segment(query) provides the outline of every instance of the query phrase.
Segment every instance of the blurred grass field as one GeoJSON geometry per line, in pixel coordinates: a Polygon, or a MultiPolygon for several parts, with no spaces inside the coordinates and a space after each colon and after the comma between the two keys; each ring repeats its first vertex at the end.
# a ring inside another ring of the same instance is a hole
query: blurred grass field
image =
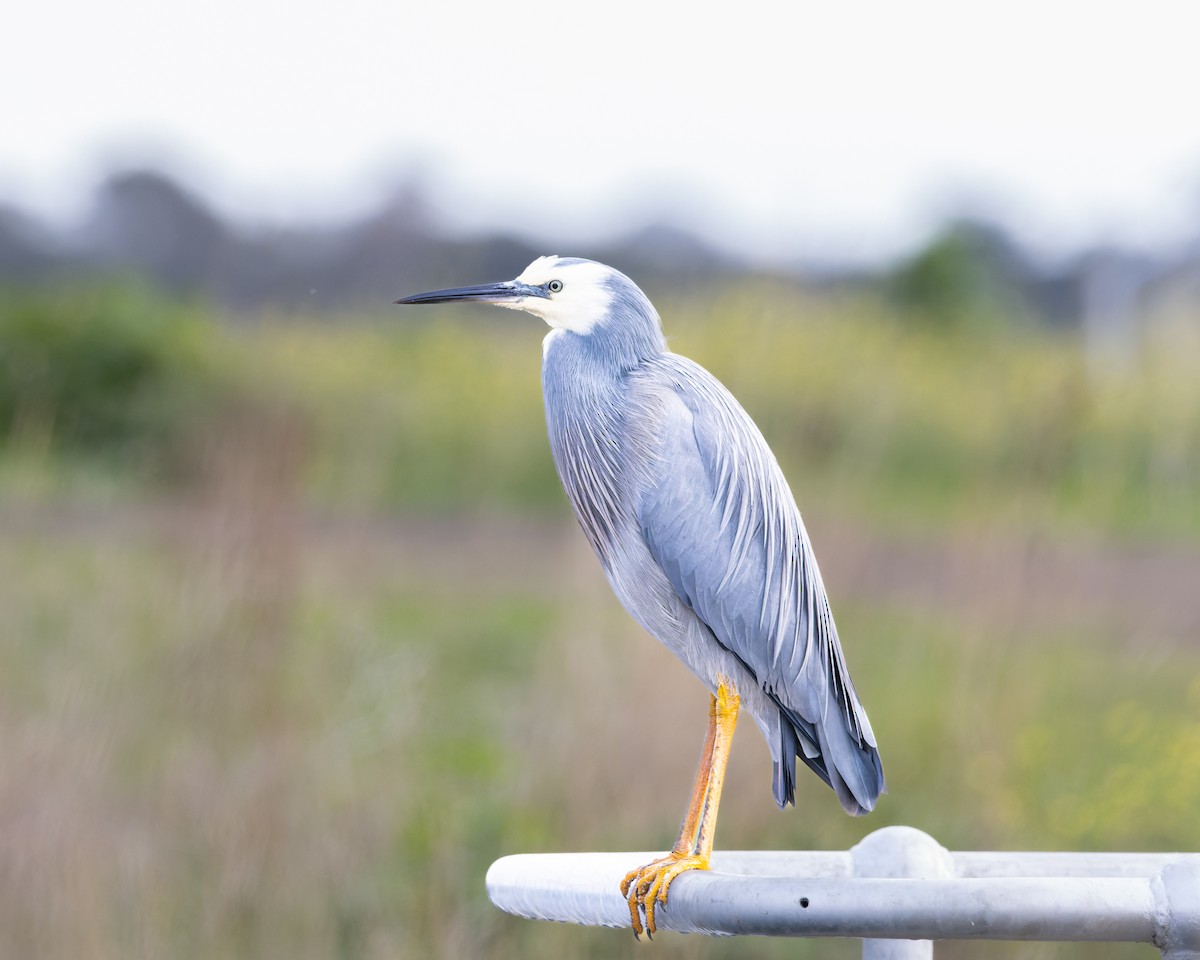
{"type": "MultiPolygon", "coordinates": [[[[0,952],[11,957],[857,956],[858,944],[707,940],[666,935],[639,947],[629,934],[515,921],[487,904],[482,877],[492,859],[516,851],[666,848],[674,838],[702,737],[707,699],[701,687],[618,608],[559,491],[544,437],[539,386],[540,325],[508,314],[224,319],[132,292],[91,290],[5,303],[0,313],[0,623],[0,952]],[[678,709],[654,722],[631,707],[656,690],[678,709]]],[[[789,476],[816,544],[854,676],[880,739],[891,792],[868,820],[848,819],[816,777],[803,778],[795,811],[774,809],[766,747],[748,727],[737,738],[717,842],[725,848],[844,848],[886,823],[911,823],[956,849],[1200,850],[1200,595],[1200,394],[1186,325],[1147,335],[1138,365],[1098,380],[1070,335],[998,328],[952,332],[904,322],[870,299],[797,299],[791,290],[749,285],[659,304],[673,348],[712,368],[760,423],[789,476]]],[[[939,957],[1094,957],[1096,946],[946,944],[939,957]]],[[[1148,956],[1150,948],[1103,947],[1104,956],[1148,956]]]]}

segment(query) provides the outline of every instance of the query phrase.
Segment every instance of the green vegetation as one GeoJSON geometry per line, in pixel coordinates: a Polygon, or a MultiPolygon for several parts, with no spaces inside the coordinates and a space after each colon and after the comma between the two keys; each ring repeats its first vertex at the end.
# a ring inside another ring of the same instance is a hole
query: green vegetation
{"type": "MultiPolygon", "coordinates": [[[[1122,377],[1091,377],[1076,338],[1032,330],[943,331],[906,323],[872,300],[796,302],[794,290],[732,289],[702,301],[662,305],[672,346],[716,371],[757,419],[804,499],[886,523],[942,528],[967,523],[1189,538],[1200,531],[1200,384],[1192,368],[1196,337],[1173,327],[1170,337],[1148,335],[1135,371],[1122,377]]],[[[431,511],[560,510],[561,496],[549,462],[541,413],[538,345],[541,333],[533,320],[447,312],[435,321],[396,314],[368,323],[266,319],[230,331],[202,320],[199,313],[109,288],[98,292],[9,300],[0,305],[0,486],[7,463],[48,448],[67,465],[161,477],[178,473],[198,435],[257,414],[297,419],[308,432],[306,494],[330,507],[431,511]]]]}
{"type": "MultiPolygon", "coordinates": [[[[268,318],[226,326],[138,295],[109,291],[0,306],[0,617],[7,638],[0,646],[0,952],[14,956],[293,957],[712,957],[857,956],[857,943],[722,942],[665,935],[637,948],[628,934],[519,922],[492,910],[482,890],[487,864],[511,851],[661,848],[674,838],[703,729],[705,697],[693,680],[622,613],[568,516],[549,461],[541,420],[537,322],[485,313],[349,322],[268,318]]],[[[869,821],[846,818],[816,777],[802,779],[799,813],[774,811],[765,747],[749,726],[738,735],[717,842],[725,848],[844,848],[886,823],[911,823],[958,849],[1200,849],[1200,657],[1197,598],[1181,587],[1175,610],[1143,609],[1153,595],[1137,559],[1197,565],[1200,390],[1188,365],[1196,346],[1147,338],[1140,367],[1122,380],[1090,377],[1074,340],[1032,332],[941,332],[905,324],[871,301],[796,303],[790,291],[726,290],[702,302],[660,304],[675,347],[717,371],[765,428],[811,521],[852,667],[880,738],[892,791],[869,821]],[[1122,589],[1033,591],[1038,545],[1063,544],[1080,583],[1106,583],[1089,548],[1105,546],[1122,589]],[[935,560],[991,555],[1004,561],[950,582],[935,560]],[[875,562],[901,542],[929,576],[875,562]]],[[[947,944],[938,956],[1092,956],[1093,948],[947,944]]],[[[1144,956],[1149,948],[1106,948],[1105,956],[1144,956]]]]}
{"type": "MultiPolygon", "coordinates": [[[[1159,537],[1191,537],[1200,532],[1200,504],[1193,479],[1200,475],[1200,386],[1190,363],[1200,345],[1149,337],[1137,373],[1117,380],[1090,377],[1077,338],[1037,331],[937,332],[904,324],[874,301],[796,303],[794,292],[741,288],[701,302],[662,305],[673,348],[706,364],[732,389],[766,433],[802,500],[892,525],[943,528],[960,524],[1063,530],[1095,529],[1159,537]]],[[[560,510],[561,498],[545,442],[539,379],[541,329],[523,319],[447,312],[435,322],[395,316],[368,328],[295,323],[262,326],[242,344],[311,416],[317,433],[310,480],[313,493],[326,502],[427,510],[560,510]]]]}
{"type": "Polygon", "coordinates": [[[83,453],[100,460],[137,461],[142,467],[161,467],[181,433],[186,433],[205,406],[213,404],[231,385],[220,381],[214,368],[216,328],[198,313],[134,287],[112,284],[53,292],[0,292],[0,433],[10,448],[46,450],[63,457],[83,453]]]}
{"type": "Polygon", "coordinates": [[[922,249],[894,268],[887,282],[889,291],[908,321],[942,330],[1009,328],[1032,321],[1038,310],[1021,293],[1021,278],[1028,277],[1029,271],[1019,252],[1002,233],[983,223],[966,221],[948,225],[922,249]]]}

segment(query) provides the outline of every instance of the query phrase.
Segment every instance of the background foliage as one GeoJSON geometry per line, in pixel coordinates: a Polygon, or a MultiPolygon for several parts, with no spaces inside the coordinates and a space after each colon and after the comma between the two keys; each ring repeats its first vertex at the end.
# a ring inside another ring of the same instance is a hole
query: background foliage
{"type": "MultiPolygon", "coordinates": [[[[122,286],[5,294],[0,303],[0,594],[0,951],[12,956],[614,956],[634,952],[630,935],[526,923],[499,915],[486,901],[481,877],[496,856],[517,851],[661,848],[673,840],[702,732],[705,701],[701,688],[621,612],[569,516],[546,450],[538,381],[541,331],[531,318],[472,313],[225,317],[122,286]],[[652,696],[667,706],[653,737],[632,705],[652,696]]],[[[879,735],[892,790],[869,820],[849,820],[814,777],[801,784],[798,812],[773,809],[766,750],[752,731],[739,735],[717,844],[724,847],[843,848],[888,822],[920,826],[951,848],[1197,850],[1200,764],[1199,598],[1200,388],[1194,375],[1195,324],[1147,329],[1139,360],[1124,372],[1097,374],[1073,333],[988,321],[955,326],[925,321],[934,304],[853,294],[805,298],[769,282],[738,281],[660,301],[673,348],[703,362],[734,390],[770,439],[806,512],[858,685],[879,735]]],[[[655,956],[855,956],[856,943],[710,942],[662,935],[655,956]]],[[[969,956],[1091,955],[1054,946],[972,945],[969,956]]]]}

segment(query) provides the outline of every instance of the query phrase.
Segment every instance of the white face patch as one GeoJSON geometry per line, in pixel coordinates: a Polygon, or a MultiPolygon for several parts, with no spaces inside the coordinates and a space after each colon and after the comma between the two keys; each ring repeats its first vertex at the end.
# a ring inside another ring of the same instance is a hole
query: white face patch
{"type": "Polygon", "coordinates": [[[549,293],[549,297],[527,297],[511,306],[540,317],[552,327],[586,335],[608,310],[612,297],[606,281],[615,273],[608,266],[590,261],[564,262],[558,256],[539,257],[517,278],[519,282],[539,287],[552,281],[558,281],[563,285],[559,291],[549,293]]]}

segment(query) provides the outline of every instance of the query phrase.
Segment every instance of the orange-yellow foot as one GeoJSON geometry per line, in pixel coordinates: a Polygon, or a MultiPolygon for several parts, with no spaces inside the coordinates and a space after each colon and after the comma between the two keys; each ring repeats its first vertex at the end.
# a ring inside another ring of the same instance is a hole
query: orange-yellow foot
{"type": "Polygon", "coordinates": [[[645,931],[652,938],[656,930],[655,911],[657,904],[666,904],[669,886],[678,875],[691,870],[707,870],[710,866],[708,858],[697,854],[678,854],[673,852],[644,866],[629,872],[621,882],[621,894],[626,897],[629,906],[633,931],[638,938],[643,931],[642,913],[645,917],[645,931]]]}

